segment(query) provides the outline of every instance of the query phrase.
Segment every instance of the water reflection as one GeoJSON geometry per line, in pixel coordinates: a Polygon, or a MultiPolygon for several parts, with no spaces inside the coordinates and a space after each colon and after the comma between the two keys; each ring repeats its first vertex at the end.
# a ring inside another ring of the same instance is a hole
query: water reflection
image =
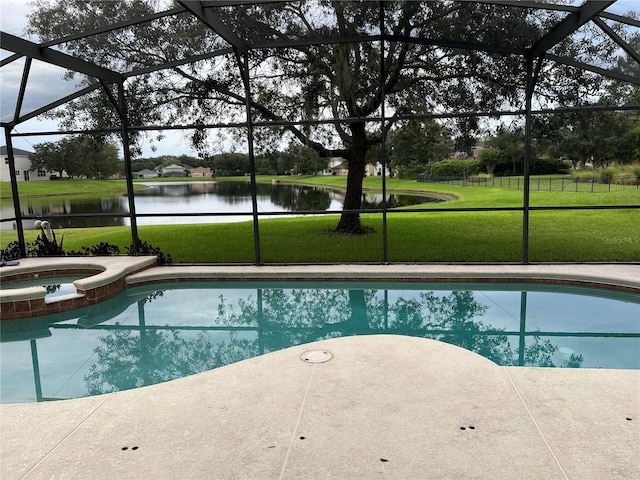
{"type": "MultiPolygon", "coordinates": [[[[37,400],[97,394],[148,385],[196,373],[291,346],[335,337],[384,333],[436,339],[473,351],[501,365],[626,368],[640,368],[637,352],[640,345],[639,299],[637,295],[613,295],[609,298],[539,291],[465,290],[362,288],[299,288],[284,284],[263,288],[246,286],[232,290],[198,283],[153,291],[138,287],[101,306],[94,306],[76,313],[1,323],[3,341],[29,342],[33,374],[21,378],[22,388],[34,391],[29,382],[44,360],[50,369],[54,358],[55,371],[36,375],[37,400]],[[553,312],[563,311],[571,304],[575,315],[559,325],[553,312]],[[64,385],[76,385],[66,393],[54,386],[56,377],[64,379],[64,385]],[[607,319],[614,314],[619,324],[610,326],[607,319]],[[607,312],[605,316],[593,315],[597,311],[607,312]]],[[[4,381],[27,359],[16,356],[2,360],[3,385],[12,385],[4,381]]],[[[3,402],[25,400],[8,399],[11,389],[2,392],[3,402]]],[[[5,343],[2,354],[7,356],[5,343]]]]}
{"type": "MultiPolygon", "coordinates": [[[[135,193],[135,207],[138,215],[166,215],[168,216],[138,217],[138,224],[214,223],[243,221],[252,219],[252,207],[251,188],[249,182],[149,182],[146,189],[135,193]],[[222,212],[224,216],[214,216],[222,212]]],[[[108,196],[91,198],[68,196],[51,196],[21,199],[22,214],[48,219],[53,228],[81,228],[130,225],[127,216],[129,211],[127,196],[108,196]],[[71,217],[67,215],[84,215],[81,217],[71,217]]],[[[338,211],[343,207],[344,191],[316,187],[275,184],[257,184],[257,203],[259,212],[305,212],[334,210],[338,211]]],[[[387,195],[387,207],[395,207],[443,201],[439,198],[413,195],[387,195]]],[[[378,209],[382,207],[383,195],[366,193],[363,197],[363,209],[378,209]]],[[[1,219],[14,217],[12,200],[2,200],[1,205],[1,219]]],[[[15,229],[14,222],[2,222],[0,228],[7,230],[15,229]]],[[[25,229],[34,229],[32,220],[22,222],[25,229]]]]}

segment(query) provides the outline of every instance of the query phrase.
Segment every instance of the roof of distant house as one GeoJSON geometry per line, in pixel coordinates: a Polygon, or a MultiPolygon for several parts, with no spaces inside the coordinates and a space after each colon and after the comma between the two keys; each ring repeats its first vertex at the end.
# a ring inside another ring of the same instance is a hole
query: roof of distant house
{"type": "MultiPolygon", "coordinates": [[[[13,151],[14,155],[25,156],[27,156],[33,153],[28,151],[13,147],[13,151]]],[[[8,153],[7,146],[1,146],[0,149],[0,155],[6,156],[8,153]]]]}
{"type": "Polygon", "coordinates": [[[330,167],[331,170],[344,169],[348,169],[349,165],[347,161],[345,161],[337,165],[330,167]]]}

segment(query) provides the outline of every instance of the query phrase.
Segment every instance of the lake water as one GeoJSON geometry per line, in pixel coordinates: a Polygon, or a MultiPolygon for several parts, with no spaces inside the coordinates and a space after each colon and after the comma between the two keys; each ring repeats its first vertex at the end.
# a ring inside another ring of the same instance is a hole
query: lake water
{"type": "MultiPolygon", "coordinates": [[[[138,225],[235,222],[250,220],[252,216],[252,202],[249,182],[145,182],[148,188],[135,193],[135,206],[137,215],[165,215],[167,216],[138,217],[138,225]],[[178,216],[182,214],[191,216],[178,216]]],[[[56,196],[21,199],[22,214],[49,220],[53,228],[77,228],[130,225],[129,219],[121,216],[129,213],[127,195],[89,198],[75,198],[71,196],[56,196]],[[65,216],[76,214],[87,215],[83,217],[65,216]]],[[[281,212],[300,212],[342,210],[344,191],[315,187],[287,185],[257,184],[257,203],[259,213],[281,212]]],[[[389,208],[443,201],[439,198],[415,195],[387,195],[387,204],[389,208]]],[[[363,197],[363,209],[381,208],[383,198],[381,194],[365,193],[363,197]]],[[[3,219],[13,217],[12,200],[3,200],[1,214],[3,219]]],[[[1,229],[6,230],[15,229],[14,222],[2,222],[1,229]]],[[[33,220],[23,222],[25,229],[33,229],[33,220]]]]}

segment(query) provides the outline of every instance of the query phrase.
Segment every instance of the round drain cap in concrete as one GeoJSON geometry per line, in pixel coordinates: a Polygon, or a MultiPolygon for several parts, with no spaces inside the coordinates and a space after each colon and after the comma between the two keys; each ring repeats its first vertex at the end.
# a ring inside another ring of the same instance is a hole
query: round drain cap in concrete
{"type": "Polygon", "coordinates": [[[327,351],[323,350],[312,350],[306,352],[302,354],[300,358],[304,361],[310,363],[323,363],[328,361],[332,358],[332,354],[327,351]]]}

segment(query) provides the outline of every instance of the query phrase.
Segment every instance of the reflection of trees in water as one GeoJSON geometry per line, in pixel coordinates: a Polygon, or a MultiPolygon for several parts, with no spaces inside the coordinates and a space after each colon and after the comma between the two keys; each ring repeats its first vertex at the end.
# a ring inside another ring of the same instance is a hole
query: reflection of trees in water
{"type": "Polygon", "coordinates": [[[301,211],[318,210],[322,211],[327,210],[330,206],[331,200],[329,191],[324,189],[312,187],[299,187],[293,188],[290,186],[276,185],[272,187],[270,196],[271,202],[283,208],[288,211],[301,211]]]}
{"type": "MultiPolygon", "coordinates": [[[[399,207],[424,204],[425,203],[438,203],[445,200],[436,197],[412,195],[400,195],[390,194],[392,195],[387,195],[386,208],[395,208],[399,207]]],[[[380,209],[383,207],[382,202],[383,198],[381,194],[363,194],[362,209],[380,209]]]]}
{"type": "MultiPolygon", "coordinates": [[[[376,290],[296,289],[269,288],[257,290],[257,298],[251,295],[231,303],[223,295],[211,322],[218,329],[201,331],[188,339],[178,326],[172,331],[145,327],[143,305],[140,328],[115,330],[100,338],[101,343],[95,350],[98,359],[85,378],[91,394],[127,389],[160,382],[196,373],[291,346],[335,337],[379,333],[390,333],[436,339],[477,353],[501,365],[555,366],[552,357],[559,351],[557,346],[536,336],[528,336],[528,345],[512,346],[503,329],[495,329],[479,320],[489,308],[478,302],[471,291],[454,291],[446,295],[437,295],[431,291],[421,292],[414,298],[401,298],[389,303],[384,295],[376,290]],[[225,333],[221,339],[220,326],[225,333]]],[[[560,366],[579,367],[583,360],[581,355],[573,355],[560,366]]],[[[158,300],[148,297],[142,304],[158,300]]]]}
{"type": "MultiPolygon", "coordinates": [[[[226,182],[217,182],[213,184],[213,190],[217,195],[222,197],[245,196],[251,196],[251,186],[249,182],[226,182]]],[[[258,192],[262,193],[264,192],[268,193],[270,186],[266,185],[258,184],[256,186],[258,192]]]]}
{"type": "Polygon", "coordinates": [[[178,331],[169,332],[157,330],[147,330],[143,336],[132,330],[115,330],[100,338],[101,343],[95,350],[97,357],[97,363],[93,364],[85,378],[89,394],[94,395],[159,383],[239,361],[257,355],[255,341],[237,338],[232,333],[230,341],[215,343],[203,333],[199,333],[195,339],[183,338],[178,331]]]}

